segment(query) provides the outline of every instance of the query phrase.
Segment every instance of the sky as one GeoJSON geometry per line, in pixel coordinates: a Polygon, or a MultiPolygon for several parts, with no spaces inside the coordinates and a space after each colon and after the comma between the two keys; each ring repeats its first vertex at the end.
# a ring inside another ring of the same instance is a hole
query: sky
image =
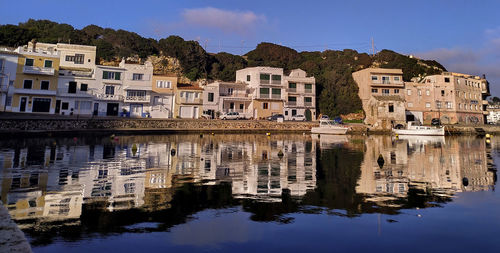
{"type": "Polygon", "coordinates": [[[352,0],[344,1],[330,0],[288,1],[254,0],[249,1],[227,0],[144,0],[140,1],[88,0],[24,0],[21,6],[17,1],[0,0],[4,11],[0,17],[0,24],[17,24],[30,19],[48,19],[56,22],[69,24],[79,29],[91,24],[116,29],[122,29],[135,32],[143,36],[158,39],[177,34],[187,40],[196,40],[209,52],[225,51],[235,54],[243,54],[253,49],[261,42],[269,42],[293,48],[299,51],[322,51],[326,49],[354,49],[360,52],[371,52],[371,37],[377,51],[388,49],[405,54],[410,54],[426,59],[436,59],[450,71],[479,75],[486,74],[493,94],[500,97],[500,1],[496,0],[375,0],[352,0]]]}

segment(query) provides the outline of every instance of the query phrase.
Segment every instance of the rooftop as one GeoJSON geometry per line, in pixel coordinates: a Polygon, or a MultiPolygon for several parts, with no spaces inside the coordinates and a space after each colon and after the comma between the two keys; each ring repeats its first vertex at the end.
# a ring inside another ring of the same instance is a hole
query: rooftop
{"type": "Polygon", "coordinates": [[[188,84],[178,83],[177,85],[177,89],[184,90],[202,90],[204,89],[196,85],[188,84]]]}

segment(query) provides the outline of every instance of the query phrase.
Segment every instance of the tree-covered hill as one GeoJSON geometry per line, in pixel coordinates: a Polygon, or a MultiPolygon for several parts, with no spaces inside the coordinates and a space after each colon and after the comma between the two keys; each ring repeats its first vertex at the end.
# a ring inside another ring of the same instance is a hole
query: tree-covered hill
{"type": "MultiPolygon", "coordinates": [[[[404,80],[409,81],[412,77],[439,73],[446,70],[443,66],[434,60],[421,60],[388,50],[384,50],[373,56],[353,50],[347,49],[341,51],[333,50],[306,52],[299,52],[290,48],[270,43],[261,43],[253,50],[243,56],[235,55],[223,52],[215,54],[208,53],[195,41],[187,41],[178,36],[171,36],[157,40],[150,38],[145,38],[133,32],[104,28],[94,25],[87,26],[80,30],[66,24],[61,24],[47,20],[32,20],[16,25],[0,25],[0,45],[14,47],[25,45],[31,40],[35,39],[40,42],[55,43],[59,42],[76,44],[93,45],[97,47],[97,62],[115,60],[125,57],[137,57],[145,59],[149,56],[163,56],[177,58],[182,70],[180,74],[193,81],[201,79],[230,81],[234,79],[236,70],[250,66],[267,66],[284,68],[286,72],[299,67],[316,78],[317,90],[317,105],[320,112],[331,116],[361,111],[361,102],[357,94],[358,88],[352,77],[352,72],[372,66],[387,68],[401,68],[404,72],[404,80]]],[[[168,61],[159,61],[159,64],[168,64],[168,61]]]]}

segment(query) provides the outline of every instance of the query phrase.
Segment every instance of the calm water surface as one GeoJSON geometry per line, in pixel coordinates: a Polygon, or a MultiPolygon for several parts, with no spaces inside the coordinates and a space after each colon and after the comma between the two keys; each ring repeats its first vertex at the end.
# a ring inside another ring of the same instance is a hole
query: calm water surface
{"type": "Polygon", "coordinates": [[[497,175],[495,163],[499,163],[500,139],[493,138],[489,144],[484,138],[468,137],[423,137],[394,139],[387,136],[356,137],[342,136],[278,135],[270,136],[260,135],[204,135],[120,136],[82,136],[74,138],[33,138],[0,140],[0,196],[12,217],[27,236],[35,252],[109,252],[166,251],[185,252],[201,251],[252,252],[293,252],[311,250],[346,252],[351,251],[388,252],[500,252],[500,195],[495,191],[497,175]]]}

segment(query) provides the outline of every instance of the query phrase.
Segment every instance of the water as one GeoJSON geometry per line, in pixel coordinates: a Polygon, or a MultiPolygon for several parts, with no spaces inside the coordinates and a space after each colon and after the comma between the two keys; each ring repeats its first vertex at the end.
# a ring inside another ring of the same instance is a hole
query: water
{"type": "Polygon", "coordinates": [[[277,135],[233,135],[100,136],[81,136],[74,138],[41,138],[9,139],[0,141],[1,198],[15,221],[25,233],[35,252],[114,252],[163,251],[187,252],[200,251],[255,252],[320,250],[341,252],[352,251],[463,252],[500,251],[497,239],[500,228],[500,196],[495,190],[500,138],[487,143],[485,138],[467,137],[419,137],[394,139],[387,136],[354,137],[344,136],[277,135]]]}

